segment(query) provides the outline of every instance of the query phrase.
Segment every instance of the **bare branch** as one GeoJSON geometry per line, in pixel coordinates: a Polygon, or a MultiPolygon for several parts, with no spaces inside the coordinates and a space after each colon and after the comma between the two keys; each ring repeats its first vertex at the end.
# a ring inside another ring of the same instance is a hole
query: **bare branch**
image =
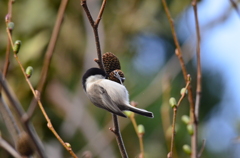
{"type": "Polygon", "coordinates": [[[201,63],[200,46],[201,39],[200,35],[200,31],[198,17],[197,5],[197,1],[195,0],[193,0],[192,3],[193,8],[194,12],[194,16],[196,29],[197,41],[196,53],[197,59],[197,83],[196,94],[195,109],[195,113],[196,121],[194,123],[194,133],[195,137],[193,139],[195,140],[192,140],[194,145],[192,148],[192,158],[196,158],[198,153],[197,149],[198,139],[197,141],[198,129],[198,125],[197,127],[198,121],[199,111],[201,95],[202,91],[202,78],[201,63]]]}
{"type": "Polygon", "coordinates": [[[16,144],[16,142],[17,138],[21,131],[20,132],[19,126],[18,126],[16,121],[9,107],[3,99],[1,95],[0,96],[0,112],[2,116],[6,126],[12,137],[14,143],[16,144]]]}
{"type": "Polygon", "coordinates": [[[206,142],[205,138],[202,142],[202,146],[198,154],[198,158],[200,158],[205,148],[206,142]]]}
{"type": "MultiPolygon", "coordinates": [[[[44,108],[40,99],[38,91],[35,91],[26,73],[25,72],[25,71],[22,64],[21,63],[17,55],[18,54],[14,54],[14,56],[24,76],[26,81],[34,96],[38,103],[39,107],[41,110],[47,122],[47,126],[52,132],[65,149],[75,158],[77,158],[76,154],[72,151],[71,147],[68,146],[61,138],[55,130],[52,124],[50,119],[47,114],[44,108]]],[[[12,39],[10,35],[8,28],[7,31],[9,38],[11,41],[12,45],[12,49],[14,48],[13,45],[12,39]]],[[[22,115],[24,114],[20,115],[20,116],[24,116],[22,115]]],[[[27,118],[26,120],[28,120],[27,118]]]]}
{"type": "Polygon", "coordinates": [[[0,146],[11,154],[13,157],[18,158],[22,158],[18,152],[7,142],[1,137],[0,138],[0,146]]]}
{"type": "Polygon", "coordinates": [[[39,83],[37,87],[37,90],[40,92],[42,92],[42,90],[45,84],[48,72],[52,57],[56,43],[60,30],[63,19],[64,14],[66,7],[68,3],[68,0],[62,0],[59,8],[57,18],[54,27],[49,44],[46,52],[45,57],[41,74],[41,78],[39,83]]]}
{"type": "MultiPolygon", "coordinates": [[[[7,75],[8,69],[10,63],[9,58],[11,47],[10,39],[8,38],[6,50],[5,65],[4,63],[3,76],[5,77],[7,75]]],[[[9,0],[8,5],[8,13],[5,20],[6,20],[6,24],[9,24],[7,23],[11,22],[12,16],[12,7],[13,1],[11,0],[9,0]]]]}
{"type": "Polygon", "coordinates": [[[239,16],[240,16],[240,12],[237,4],[234,0],[230,0],[230,1],[232,5],[236,11],[238,15],[239,16]]]}
{"type": "MultiPolygon", "coordinates": [[[[45,85],[49,69],[49,68],[54,51],[56,43],[60,30],[63,19],[64,14],[66,7],[68,3],[68,0],[62,0],[60,5],[59,8],[57,17],[53,30],[49,44],[46,52],[45,55],[43,66],[41,73],[41,77],[38,84],[37,89],[40,92],[42,92],[45,85]]],[[[37,102],[34,96],[33,98],[30,105],[27,114],[28,112],[28,118],[26,119],[30,119],[32,116],[37,105],[37,102]]]]}
{"type": "Polygon", "coordinates": [[[110,130],[115,134],[116,138],[119,148],[122,158],[128,158],[128,156],[124,145],[120,131],[120,128],[119,127],[117,115],[113,114],[112,115],[113,119],[113,123],[114,127],[113,128],[109,128],[109,130],[110,130]]]}

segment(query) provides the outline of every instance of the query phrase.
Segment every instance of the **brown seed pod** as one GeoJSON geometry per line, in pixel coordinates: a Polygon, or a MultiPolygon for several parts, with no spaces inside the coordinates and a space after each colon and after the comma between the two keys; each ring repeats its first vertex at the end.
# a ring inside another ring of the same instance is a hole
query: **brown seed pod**
{"type": "Polygon", "coordinates": [[[34,151],[28,136],[27,133],[23,132],[19,135],[17,143],[17,149],[21,155],[22,156],[28,156],[32,155],[34,151]]]}
{"type": "Polygon", "coordinates": [[[109,75],[108,79],[116,82],[122,84],[123,83],[125,79],[123,71],[122,71],[118,69],[113,71],[112,71],[109,75]]]}
{"type": "Polygon", "coordinates": [[[108,52],[104,54],[103,53],[102,59],[103,57],[103,63],[105,67],[106,73],[109,74],[114,70],[118,69],[120,70],[121,68],[119,60],[113,53],[109,52],[108,52]]]}

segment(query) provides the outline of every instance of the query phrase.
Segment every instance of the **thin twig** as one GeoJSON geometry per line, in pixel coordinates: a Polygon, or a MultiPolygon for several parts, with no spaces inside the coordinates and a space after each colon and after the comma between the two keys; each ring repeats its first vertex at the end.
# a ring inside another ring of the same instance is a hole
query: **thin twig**
{"type": "Polygon", "coordinates": [[[143,138],[143,134],[138,134],[140,146],[140,150],[141,152],[139,158],[144,158],[145,156],[144,151],[143,138]]]}
{"type": "Polygon", "coordinates": [[[16,144],[16,143],[18,136],[21,132],[17,123],[10,109],[9,108],[9,107],[3,99],[1,94],[0,96],[0,112],[2,116],[6,126],[9,132],[10,133],[14,143],[16,144]]]}
{"type": "MultiPolygon", "coordinates": [[[[135,117],[135,115],[132,111],[131,114],[129,117],[134,127],[134,128],[139,140],[140,150],[140,157],[143,158],[144,158],[144,154],[145,156],[144,151],[143,138],[143,134],[138,132],[138,127],[135,117]]],[[[132,100],[130,104],[135,107],[137,106],[137,103],[133,101],[132,100]]]]}
{"type": "Polygon", "coordinates": [[[115,134],[116,138],[119,148],[122,158],[128,158],[128,157],[125,147],[123,143],[122,137],[121,135],[119,126],[118,121],[117,115],[113,114],[112,113],[113,121],[113,126],[114,126],[113,128],[109,128],[109,130],[110,130],[115,134]]]}
{"type": "MultiPolygon", "coordinates": [[[[77,158],[76,154],[72,151],[71,147],[70,147],[67,145],[65,143],[58,134],[55,130],[42,104],[39,96],[39,93],[36,93],[36,92],[33,87],[29,79],[25,73],[25,71],[17,55],[18,54],[14,54],[14,56],[21,70],[24,75],[25,79],[29,86],[29,87],[31,90],[34,96],[37,101],[40,108],[47,122],[47,125],[48,127],[52,132],[58,140],[65,148],[74,158],[77,158]]],[[[9,37],[11,41],[13,47],[13,43],[11,37],[9,37]]],[[[8,33],[9,36],[9,31],[7,31],[8,33]]]]}
{"type": "MultiPolygon", "coordinates": [[[[6,77],[8,70],[9,65],[10,63],[9,59],[11,47],[10,43],[10,39],[8,38],[7,42],[6,53],[5,62],[3,72],[3,76],[6,77]]],[[[5,20],[6,20],[6,24],[9,24],[7,23],[11,22],[12,16],[12,7],[13,1],[11,0],[9,0],[8,5],[8,13],[5,20]]]]}
{"type": "Polygon", "coordinates": [[[236,11],[238,15],[239,16],[240,16],[240,12],[237,4],[234,0],[230,0],[230,1],[232,5],[236,11]]]}
{"type": "Polygon", "coordinates": [[[49,68],[53,54],[55,47],[56,43],[60,30],[63,19],[64,14],[66,7],[68,3],[68,0],[62,0],[59,8],[57,17],[53,30],[49,44],[47,50],[45,54],[45,57],[42,70],[41,75],[40,81],[37,87],[37,90],[41,93],[46,82],[46,80],[48,73],[49,68]]]}
{"type": "Polygon", "coordinates": [[[103,0],[103,2],[100,9],[98,16],[94,24],[95,27],[98,27],[99,24],[103,14],[104,9],[106,4],[106,0],[103,0]]]}
{"type": "Polygon", "coordinates": [[[143,137],[141,133],[140,135],[138,132],[138,129],[136,121],[134,114],[135,113],[132,113],[129,118],[130,118],[131,121],[134,127],[134,129],[137,135],[139,140],[140,150],[141,158],[144,158],[144,147],[142,137],[143,137]]]}
{"type": "MultiPolygon", "coordinates": [[[[173,115],[172,130],[172,137],[171,142],[170,151],[167,156],[168,158],[172,158],[173,154],[173,150],[175,135],[176,118],[177,114],[178,107],[179,107],[182,101],[186,94],[187,93],[182,93],[180,99],[178,101],[177,105],[173,107],[173,115]]],[[[185,87],[185,89],[188,89],[189,86],[191,81],[190,80],[190,75],[188,75],[188,81],[185,87]]]]}
{"type": "Polygon", "coordinates": [[[37,101],[40,108],[47,122],[47,126],[52,132],[58,140],[67,151],[75,158],[77,158],[77,157],[73,151],[72,151],[71,147],[67,146],[65,143],[55,130],[52,124],[50,119],[47,114],[42,104],[39,96],[34,89],[30,81],[25,73],[24,69],[21,63],[16,54],[14,54],[14,56],[18,63],[21,69],[23,74],[24,74],[26,82],[27,82],[34,96],[37,101]]]}
{"type": "Polygon", "coordinates": [[[172,130],[172,134],[171,138],[173,138],[171,140],[170,151],[167,156],[167,158],[172,158],[173,154],[174,139],[175,137],[175,129],[176,119],[177,111],[177,107],[176,105],[173,109],[173,115],[172,130]]]}
{"type": "Polygon", "coordinates": [[[18,158],[22,158],[22,157],[10,144],[1,137],[0,138],[0,146],[11,154],[13,157],[18,158]]]}
{"type": "Polygon", "coordinates": [[[198,122],[199,112],[200,102],[202,90],[202,76],[201,65],[200,44],[201,42],[200,31],[198,17],[197,5],[197,1],[195,0],[193,0],[192,3],[193,8],[194,12],[194,16],[196,29],[197,41],[196,53],[197,59],[197,82],[196,93],[195,110],[196,122],[195,120],[193,128],[195,137],[193,138],[194,144],[192,144],[196,146],[192,146],[192,153],[191,157],[194,158],[196,158],[198,154],[197,147],[198,141],[197,136],[198,138],[198,122]]]}
{"type": "Polygon", "coordinates": [[[98,31],[98,26],[100,21],[106,4],[106,0],[103,0],[100,11],[99,13],[96,21],[94,21],[90,12],[88,8],[86,0],[81,0],[81,4],[85,12],[92,27],[94,34],[96,45],[97,52],[98,58],[98,62],[97,62],[100,68],[106,72],[105,69],[102,58],[101,48],[100,43],[98,31]]]}
{"type": "Polygon", "coordinates": [[[201,38],[200,35],[200,31],[198,18],[197,5],[195,0],[192,4],[194,11],[195,23],[196,27],[197,41],[196,56],[197,54],[197,81],[196,96],[195,109],[195,113],[197,121],[198,121],[199,110],[201,94],[202,90],[201,82],[202,78],[201,64],[200,47],[201,38]]]}
{"type": "Polygon", "coordinates": [[[202,146],[198,154],[198,158],[200,158],[205,148],[206,141],[207,140],[203,139],[202,144],[202,146]]]}

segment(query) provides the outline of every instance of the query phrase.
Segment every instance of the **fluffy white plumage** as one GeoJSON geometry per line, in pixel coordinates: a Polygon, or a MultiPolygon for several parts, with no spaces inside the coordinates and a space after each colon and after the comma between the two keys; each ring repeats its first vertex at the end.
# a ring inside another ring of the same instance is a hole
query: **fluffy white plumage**
{"type": "Polygon", "coordinates": [[[83,79],[83,85],[85,92],[86,90],[87,95],[93,104],[108,111],[123,117],[126,117],[124,113],[122,111],[128,110],[139,114],[144,116],[154,118],[153,113],[145,110],[134,107],[129,104],[129,95],[127,90],[125,86],[116,82],[106,79],[105,78],[105,74],[101,69],[95,68],[91,68],[84,74],[83,79]]]}

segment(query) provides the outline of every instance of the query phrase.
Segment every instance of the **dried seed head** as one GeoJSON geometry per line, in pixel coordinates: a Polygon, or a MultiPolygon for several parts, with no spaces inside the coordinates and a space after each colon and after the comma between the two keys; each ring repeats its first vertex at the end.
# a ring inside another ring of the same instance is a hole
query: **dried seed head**
{"type": "Polygon", "coordinates": [[[30,142],[29,136],[24,132],[23,132],[19,135],[17,143],[17,149],[22,156],[28,156],[32,155],[34,151],[30,142]]]}
{"type": "Polygon", "coordinates": [[[120,70],[121,68],[119,60],[113,53],[110,52],[106,52],[108,53],[103,54],[102,59],[103,57],[103,63],[105,67],[106,73],[109,74],[114,70],[118,69],[120,70]]]}
{"type": "Polygon", "coordinates": [[[116,69],[118,70],[115,70],[111,72],[110,73],[108,79],[116,82],[122,84],[125,80],[124,73],[120,70],[116,69]]]}

